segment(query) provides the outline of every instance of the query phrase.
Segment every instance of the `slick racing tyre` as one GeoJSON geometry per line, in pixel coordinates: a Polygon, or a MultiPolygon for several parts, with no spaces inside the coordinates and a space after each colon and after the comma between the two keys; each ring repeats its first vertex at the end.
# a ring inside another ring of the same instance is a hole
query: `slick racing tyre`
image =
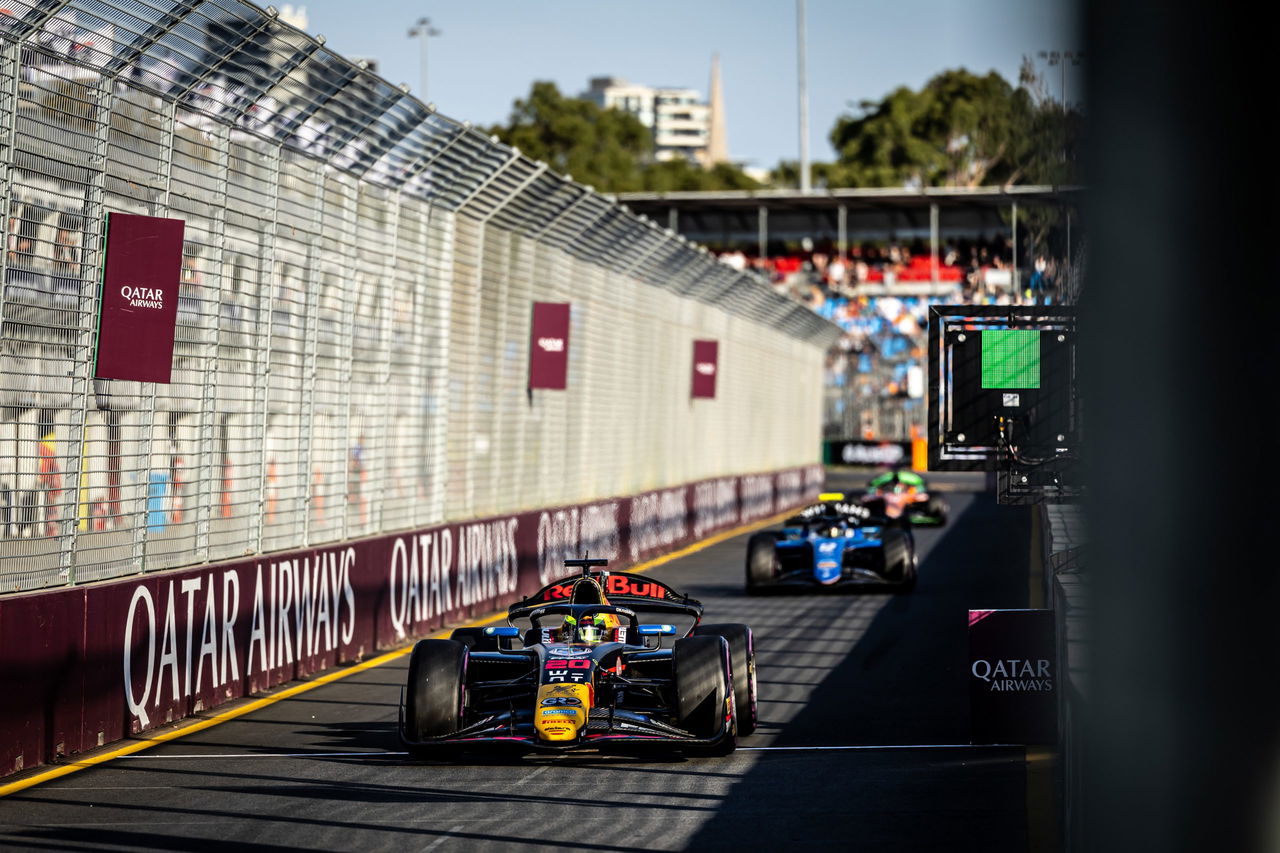
{"type": "Polygon", "coordinates": [[[421,741],[453,734],[461,728],[462,716],[463,689],[468,650],[463,643],[453,640],[428,639],[417,642],[410,659],[406,696],[405,723],[406,735],[410,741],[421,741]]]}
{"type": "Polygon", "coordinates": [[[883,541],[884,565],[883,575],[887,581],[898,585],[899,589],[906,591],[914,588],[916,577],[916,564],[913,541],[908,532],[902,530],[886,529],[883,541]]]}
{"type": "Polygon", "coordinates": [[[940,498],[931,496],[927,502],[925,512],[933,521],[937,525],[941,526],[946,524],[948,507],[940,498]]]}
{"type": "Polygon", "coordinates": [[[730,689],[731,679],[731,661],[728,642],[721,636],[695,636],[675,641],[673,649],[673,661],[677,711],[677,725],[699,738],[710,739],[724,732],[722,740],[716,744],[698,751],[711,754],[729,754],[736,746],[734,719],[725,720],[726,707],[732,708],[730,689]]]}
{"type": "Polygon", "coordinates": [[[757,533],[748,540],[746,564],[746,588],[748,592],[758,591],[774,583],[778,577],[779,569],[774,535],[767,533],[757,533]]]}
{"type": "Polygon", "coordinates": [[[729,643],[735,704],[739,736],[751,735],[757,727],[757,683],[753,633],[747,625],[736,623],[700,625],[694,631],[695,636],[721,636],[729,643]]]}

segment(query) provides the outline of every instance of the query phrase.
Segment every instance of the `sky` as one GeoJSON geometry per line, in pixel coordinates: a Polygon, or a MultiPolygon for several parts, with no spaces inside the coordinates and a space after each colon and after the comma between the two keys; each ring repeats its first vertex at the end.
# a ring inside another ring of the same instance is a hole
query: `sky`
{"type": "MultiPolygon", "coordinates": [[[[376,58],[381,76],[420,95],[420,41],[407,35],[414,22],[425,16],[442,35],[428,39],[428,96],[446,116],[484,126],[506,121],[513,101],[527,94],[533,81],[552,80],[569,96],[584,93],[590,77],[613,76],[644,85],[690,87],[708,94],[712,54],[720,53],[730,159],[756,168],[772,168],[782,159],[799,160],[796,0],[363,0],[305,0],[285,5],[305,8],[309,33],[325,35],[327,47],[350,58],[376,58]]],[[[810,159],[821,161],[835,158],[827,136],[839,115],[856,111],[859,101],[881,98],[899,86],[918,88],[943,69],[963,67],[978,74],[993,70],[1015,83],[1022,56],[1050,50],[1079,51],[1081,40],[1071,0],[806,0],[810,159]]],[[[1077,101],[1084,85],[1084,65],[1067,67],[1067,100],[1077,101]]],[[[1060,69],[1039,68],[1049,72],[1050,94],[1059,98],[1060,69]]]]}

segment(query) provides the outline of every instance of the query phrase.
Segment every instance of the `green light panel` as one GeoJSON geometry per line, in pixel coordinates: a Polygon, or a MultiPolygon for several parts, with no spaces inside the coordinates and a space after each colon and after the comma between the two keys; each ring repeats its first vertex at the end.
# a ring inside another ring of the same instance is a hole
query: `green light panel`
{"type": "Polygon", "coordinates": [[[1038,389],[1040,385],[1040,330],[992,330],[982,332],[982,389],[1038,389]]]}

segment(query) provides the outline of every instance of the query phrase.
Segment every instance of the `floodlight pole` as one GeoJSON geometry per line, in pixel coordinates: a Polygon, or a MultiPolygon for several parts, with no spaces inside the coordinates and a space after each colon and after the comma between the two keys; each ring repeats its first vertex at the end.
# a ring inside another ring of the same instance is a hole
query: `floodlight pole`
{"type": "Polygon", "coordinates": [[[800,192],[807,195],[811,189],[810,163],[808,129],[808,107],[806,69],[806,41],[805,0],[797,0],[797,43],[799,135],[800,163],[800,192]]]}
{"type": "Polygon", "coordinates": [[[419,99],[425,103],[428,102],[428,38],[442,35],[442,31],[431,26],[429,18],[423,17],[418,19],[408,31],[409,38],[418,38],[420,42],[420,90],[418,94],[419,99]]]}

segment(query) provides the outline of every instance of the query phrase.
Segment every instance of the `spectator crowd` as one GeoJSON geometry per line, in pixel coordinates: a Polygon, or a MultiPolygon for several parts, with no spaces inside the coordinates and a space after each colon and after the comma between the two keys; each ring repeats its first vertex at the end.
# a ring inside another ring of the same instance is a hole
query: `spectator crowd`
{"type": "Polygon", "coordinates": [[[1061,277],[1058,261],[1043,254],[1036,257],[1029,271],[1014,271],[1012,247],[1007,239],[956,241],[934,257],[921,242],[855,245],[848,252],[818,251],[782,254],[769,258],[749,257],[740,251],[723,252],[720,259],[738,269],[753,269],[768,277],[777,291],[798,300],[845,331],[826,359],[827,435],[840,438],[906,439],[912,426],[923,427],[928,313],[932,304],[1008,305],[1053,303],[1061,277]]]}

